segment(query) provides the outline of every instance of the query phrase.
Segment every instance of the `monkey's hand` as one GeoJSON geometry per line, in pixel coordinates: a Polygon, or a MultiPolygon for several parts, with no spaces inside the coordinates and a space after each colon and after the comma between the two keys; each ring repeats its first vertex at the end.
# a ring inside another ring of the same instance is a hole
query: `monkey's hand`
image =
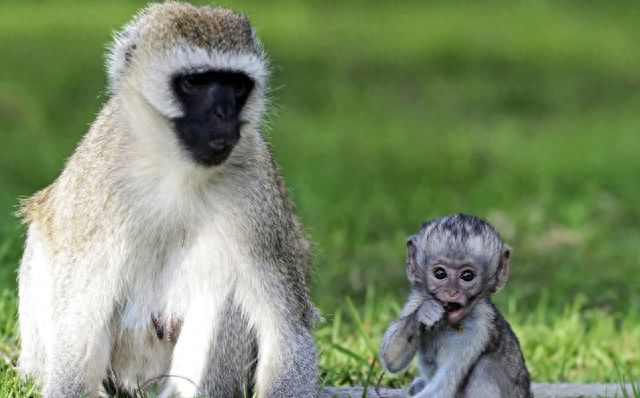
{"type": "Polygon", "coordinates": [[[432,327],[439,321],[442,319],[445,313],[445,309],[441,303],[434,299],[428,299],[421,304],[416,313],[416,316],[419,323],[428,329],[432,327]]]}
{"type": "Polygon", "coordinates": [[[425,301],[432,300],[436,300],[430,295],[425,293],[420,289],[414,289],[409,292],[409,294],[406,302],[403,307],[399,318],[415,318],[420,308],[425,301]]]}

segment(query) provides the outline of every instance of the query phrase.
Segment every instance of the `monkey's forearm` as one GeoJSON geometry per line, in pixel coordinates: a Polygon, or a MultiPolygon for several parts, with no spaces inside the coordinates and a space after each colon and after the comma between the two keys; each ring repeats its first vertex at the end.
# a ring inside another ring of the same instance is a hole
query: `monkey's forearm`
{"type": "Polygon", "coordinates": [[[405,368],[414,357],[419,346],[421,331],[414,314],[410,316],[402,317],[391,323],[384,335],[380,350],[380,356],[383,366],[391,372],[394,373],[398,372],[405,368]]]}
{"type": "Polygon", "coordinates": [[[431,297],[414,288],[409,295],[407,301],[403,307],[400,317],[389,326],[383,338],[380,351],[380,356],[384,366],[391,372],[395,373],[406,367],[415,355],[418,348],[423,327],[430,328],[441,319],[444,314],[444,310],[441,304],[431,297]]]}

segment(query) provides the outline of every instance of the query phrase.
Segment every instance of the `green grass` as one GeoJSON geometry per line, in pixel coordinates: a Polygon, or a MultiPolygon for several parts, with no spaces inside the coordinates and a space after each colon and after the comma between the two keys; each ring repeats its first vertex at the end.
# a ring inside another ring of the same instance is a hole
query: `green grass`
{"type": "MultiPolygon", "coordinates": [[[[317,331],[324,370],[331,370],[330,383],[352,383],[366,381],[374,347],[409,290],[403,263],[405,240],[427,219],[462,211],[490,219],[513,249],[509,282],[495,300],[520,338],[530,370],[535,381],[617,381],[616,365],[627,378],[640,381],[638,334],[640,305],[640,156],[640,53],[637,42],[640,3],[578,1],[448,2],[354,2],[225,0],[217,3],[249,13],[272,59],[275,110],[269,114],[267,135],[290,189],[299,215],[317,249],[312,298],[330,321],[317,331]],[[346,298],[351,297],[363,323],[354,322],[346,298]],[[369,333],[369,347],[361,331],[369,333]]],[[[23,232],[12,213],[20,196],[29,195],[53,181],[106,97],[102,55],[112,30],[121,27],[142,2],[5,1],[0,4],[0,207],[0,290],[8,289],[0,316],[12,329],[16,270],[22,250],[23,232]]],[[[3,331],[3,370],[15,359],[14,332],[3,331]]],[[[414,375],[410,373],[382,380],[400,386],[414,375]]],[[[0,386],[14,376],[8,371],[0,386]]]]}
{"type": "MultiPolygon", "coordinates": [[[[515,300],[511,300],[504,314],[519,338],[532,380],[548,382],[588,382],[593,381],[614,383],[638,380],[638,365],[640,361],[640,353],[633,349],[640,340],[640,325],[638,313],[612,316],[601,309],[585,308],[586,298],[581,296],[572,303],[565,306],[560,316],[550,315],[548,309],[548,294],[542,299],[530,314],[524,316],[518,309],[515,300]]],[[[369,288],[363,305],[358,309],[348,297],[342,308],[334,312],[316,332],[317,345],[320,356],[321,377],[325,385],[364,385],[372,388],[383,373],[377,355],[380,338],[387,326],[399,313],[401,304],[392,298],[378,296],[373,288],[369,288]]],[[[20,383],[13,366],[17,357],[17,344],[15,340],[15,295],[5,290],[0,301],[0,386],[0,397],[26,397],[34,395],[32,383],[20,383]]],[[[416,366],[412,364],[404,372],[394,375],[386,373],[382,380],[382,385],[394,388],[406,388],[418,374],[416,366]]],[[[628,397],[640,398],[638,391],[628,391],[628,397]]]]}
{"type": "MultiPolygon", "coordinates": [[[[515,300],[510,300],[503,313],[518,337],[533,381],[556,382],[601,382],[618,383],[623,375],[628,380],[638,380],[638,365],[640,361],[640,354],[634,349],[640,338],[640,315],[635,313],[612,316],[600,308],[586,308],[587,297],[580,296],[573,302],[566,305],[560,314],[549,314],[547,293],[528,315],[520,311],[515,300]]],[[[351,385],[361,384],[367,378],[370,364],[376,358],[380,339],[388,324],[398,316],[401,304],[392,298],[378,296],[372,288],[368,291],[363,308],[356,310],[347,303],[342,310],[336,311],[328,322],[317,331],[316,335],[321,356],[321,362],[329,380],[328,384],[351,385]]],[[[415,364],[398,375],[385,374],[382,384],[400,388],[406,387],[418,373],[415,364]]],[[[374,382],[383,371],[377,365],[374,382]]]]}

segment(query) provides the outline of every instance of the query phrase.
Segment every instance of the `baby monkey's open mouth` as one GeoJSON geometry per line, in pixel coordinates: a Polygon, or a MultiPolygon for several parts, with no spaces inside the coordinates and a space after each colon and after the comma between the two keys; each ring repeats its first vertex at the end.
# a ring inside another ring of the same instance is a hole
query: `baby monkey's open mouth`
{"type": "Polygon", "coordinates": [[[452,302],[448,302],[450,303],[443,303],[443,307],[444,307],[448,315],[455,315],[459,313],[463,308],[461,304],[452,302]]]}

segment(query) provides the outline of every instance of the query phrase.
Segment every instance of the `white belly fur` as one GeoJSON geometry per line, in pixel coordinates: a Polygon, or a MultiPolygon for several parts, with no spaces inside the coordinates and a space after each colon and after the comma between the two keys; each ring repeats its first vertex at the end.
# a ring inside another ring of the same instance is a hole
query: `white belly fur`
{"type": "MultiPolygon", "coordinates": [[[[113,370],[121,386],[136,388],[139,384],[157,377],[170,374],[165,391],[166,396],[178,393],[186,397],[195,395],[207,365],[206,351],[220,328],[225,327],[225,321],[217,316],[229,298],[240,305],[251,325],[264,332],[258,338],[267,343],[277,358],[279,344],[275,310],[272,300],[264,300],[266,293],[259,282],[262,276],[257,274],[260,264],[256,264],[242,244],[244,239],[232,225],[217,217],[217,222],[202,226],[190,235],[182,236],[178,233],[166,252],[166,264],[160,267],[153,264],[138,264],[137,283],[133,283],[119,318],[120,330],[112,360],[113,370]],[[166,326],[172,318],[180,320],[182,324],[177,342],[159,341],[151,322],[151,315],[156,313],[166,326]]],[[[256,378],[268,378],[268,366],[256,378]]]]}

